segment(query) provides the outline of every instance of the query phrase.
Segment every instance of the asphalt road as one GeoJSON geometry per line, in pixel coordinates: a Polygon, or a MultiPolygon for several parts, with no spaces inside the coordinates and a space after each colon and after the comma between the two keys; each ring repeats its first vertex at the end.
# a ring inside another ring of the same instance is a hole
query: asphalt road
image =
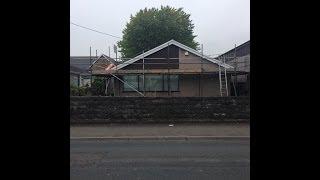
{"type": "Polygon", "coordinates": [[[97,180],[103,179],[126,180],[136,179],[134,180],[151,180],[155,179],[174,180],[203,180],[211,179],[218,180],[246,180],[250,179],[250,139],[229,139],[223,140],[194,140],[182,141],[140,140],[121,141],[103,140],[71,140],[70,149],[70,180],[92,179],[97,180]]]}

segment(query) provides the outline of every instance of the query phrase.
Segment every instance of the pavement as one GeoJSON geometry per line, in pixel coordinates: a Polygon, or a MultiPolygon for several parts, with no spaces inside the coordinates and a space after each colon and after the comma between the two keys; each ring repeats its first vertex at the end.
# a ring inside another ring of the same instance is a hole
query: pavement
{"type": "Polygon", "coordinates": [[[115,141],[103,140],[70,140],[70,180],[94,179],[97,180],[108,179],[119,180],[123,179],[130,180],[152,180],[156,179],[177,180],[207,180],[211,179],[220,180],[250,180],[250,139],[230,139],[208,140],[191,140],[187,141],[175,140],[171,141],[149,140],[115,141]]]}
{"type": "Polygon", "coordinates": [[[73,139],[177,139],[175,140],[184,139],[200,139],[223,138],[227,137],[232,138],[250,138],[250,123],[200,123],[198,124],[194,123],[191,124],[126,124],[118,124],[96,125],[74,125],[70,127],[70,138],[73,139]]]}

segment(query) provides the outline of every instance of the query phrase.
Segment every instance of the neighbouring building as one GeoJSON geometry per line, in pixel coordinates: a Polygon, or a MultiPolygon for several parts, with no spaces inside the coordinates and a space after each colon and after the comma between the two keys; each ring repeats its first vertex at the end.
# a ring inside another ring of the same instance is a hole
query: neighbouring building
{"type": "Polygon", "coordinates": [[[237,73],[231,73],[231,81],[232,85],[230,89],[231,91],[231,95],[235,95],[236,92],[238,96],[249,96],[250,92],[250,40],[236,47],[217,57],[217,58],[234,67],[234,68],[228,70],[233,71],[237,73]]]}
{"type": "Polygon", "coordinates": [[[84,74],[83,70],[71,65],[70,66],[70,85],[72,85],[76,87],[78,87],[82,86],[83,72],[84,74]]]}
{"type": "Polygon", "coordinates": [[[91,77],[90,66],[96,57],[84,56],[70,56],[70,84],[79,87],[88,85],[89,87],[91,84],[91,77]]]}
{"type": "Polygon", "coordinates": [[[113,96],[128,96],[167,97],[177,97],[181,96],[186,97],[207,97],[230,96],[231,77],[233,66],[222,62],[216,59],[204,55],[198,51],[182,44],[174,40],[171,40],[123,63],[108,61],[104,62],[98,60],[91,65],[92,75],[105,77],[106,81],[106,90],[111,89],[113,96]]]}
{"type": "Polygon", "coordinates": [[[93,61],[92,65],[89,67],[90,69],[93,73],[94,74],[93,79],[97,77],[102,78],[106,80],[104,86],[105,95],[110,96],[110,95],[114,95],[114,88],[113,83],[114,85],[114,79],[109,77],[104,74],[98,74],[94,72],[103,70],[106,71],[107,71],[115,67],[120,63],[116,61],[108,56],[104,54],[103,54],[101,55],[93,61]]]}

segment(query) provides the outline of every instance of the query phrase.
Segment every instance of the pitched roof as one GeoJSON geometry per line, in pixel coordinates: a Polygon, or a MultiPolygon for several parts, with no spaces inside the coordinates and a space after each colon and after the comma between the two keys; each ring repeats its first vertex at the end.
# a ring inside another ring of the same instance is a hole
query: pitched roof
{"type": "MultiPolygon", "coordinates": [[[[236,56],[239,57],[244,56],[250,54],[250,40],[247,41],[240,45],[236,47],[236,56]]],[[[234,54],[235,48],[232,49],[222,54],[217,57],[218,58],[225,56],[230,56],[228,55],[234,56],[234,54]]],[[[227,61],[230,59],[225,60],[227,61]]]]}
{"type": "Polygon", "coordinates": [[[89,67],[89,70],[93,65],[94,64],[99,60],[99,59],[104,58],[110,62],[112,64],[116,65],[119,63],[117,62],[112,58],[104,54],[101,54],[98,58],[97,57],[89,67]]]}
{"type": "Polygon", "coordinates": [[[89,68],[92,63],[96,57],[92,57],[91,55],[91,59],[90,61],[90,56],[70,56],[70,66],[73,66],[83,70],[87,72],[89,71],[89,68]]]}
{"type": "Polygon", "coordinates": [[[86,72],[84,70],[72,65],[70,65],[70,72],[76,74],[81,74],[86,72]]]}
{"type": "Polygon", "coordinates": [[[189,52],[201,57],[211,62],[222,66],[226,68],[233,68],[232,66],[224,63],[218,60],[204,55],[194,49],[191,48],[172,39],[173,40],[171,40],[156,47],[148,51],[133,58],[125,62],[127,63],[123,64],[120,64],[113,68],[114,69],[118,69],[118,70],[143,58],[158,51],[171,45],[174,45],[189,52]]]}

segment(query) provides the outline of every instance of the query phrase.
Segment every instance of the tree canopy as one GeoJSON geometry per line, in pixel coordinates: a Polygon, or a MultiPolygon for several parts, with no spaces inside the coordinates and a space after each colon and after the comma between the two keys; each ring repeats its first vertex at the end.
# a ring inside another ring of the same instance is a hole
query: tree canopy
{"type": "Polygon", "coordinates": [[[167,6],[161,6],[161,9],[154,8],[141,10],[134,16],[131,15],[130,20],[123,31],[123,35],[122,40],[118,42],[118,45],[121,50],[122,57],[127,58],[132,58],[141,53],[151,49],[172,39],[173,39],[192,48],[197,49],[199,44],[193,40],[196,37],[193,33],[194,25],[190,19],[190,14],[185,13],[182,8],[177,9],[167,6]]]}

